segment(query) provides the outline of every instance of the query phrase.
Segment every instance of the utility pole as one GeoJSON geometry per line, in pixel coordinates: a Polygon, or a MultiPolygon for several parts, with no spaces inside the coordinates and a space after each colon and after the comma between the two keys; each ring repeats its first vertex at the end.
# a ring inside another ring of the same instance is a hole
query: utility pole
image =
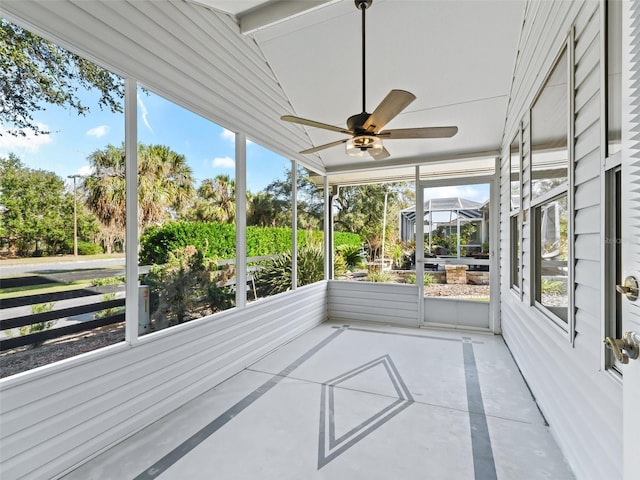
{"type": "Polygon", "coordinates": [[[66,178],[72,178],[73,180],[74,207],[73,213],[74,231],[73,254],[76,258],[78,255],[78,243],[77,220],[77,193],[76,186],[77,188],[76,182],[78,178],[82,178],[84,176],[77,174],[73,174],[75,175],[70,175],[66,178]]]}

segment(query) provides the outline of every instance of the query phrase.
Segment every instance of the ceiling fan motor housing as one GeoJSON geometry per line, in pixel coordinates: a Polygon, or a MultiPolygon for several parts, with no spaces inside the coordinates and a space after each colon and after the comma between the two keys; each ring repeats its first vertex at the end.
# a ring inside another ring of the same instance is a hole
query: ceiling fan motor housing
{"type": "Polygon", "coordinates": [[[347,119],[347,129],[351,130],[357,134],[369,133],[363,126],[370,116],[370,114],[366,112],[363,112],[352,116],[347,119]]]}

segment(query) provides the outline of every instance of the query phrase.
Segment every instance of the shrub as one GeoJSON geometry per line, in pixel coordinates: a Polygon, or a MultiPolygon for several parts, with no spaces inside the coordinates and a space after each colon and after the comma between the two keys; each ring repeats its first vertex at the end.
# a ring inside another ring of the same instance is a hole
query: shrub
{"type": "MultiPolygon", "coordinates": [[[[256,288],[260,296],[267,296],[276,294],[291,290],[293,282],[292,275],[292,252],[288,251],[269,262],[256,274],[256,288]]],[[[297,286],[307,285],[324,279],[324,258],[323,251],[316,247],[305,247],[298,248],[297,269],[297,286]]]]}
{"type": "Polygon", "coordinates": [[[78,255],[93,255],[100,254],[104,253],[102,246],[91,242],[82,241],[78,241],[78,255]]]}
{"type": "Polygon", "coordinates": [[[334,273],[335,277],[344,275],[347,271],[349,267],[345,259],[341,253],[338,251],[334,257],[334,273]]]}
{"type": "MultiPolygon", "coordinates": [[[[434,278],[431,273],[425,272],[423,278],[424,286],[428,286],[433,284],[434,282],[434,278]]],[[[416,274],[412,274],[407,277],[406,282],[407,283],[411,284],[415,284],[416,282],[416,274]]]]}
{"type": "MultiPolygon", "coordinates": [[[[19,332],[21,336],[23,336],[45,331],[51,328],[55,322],[54,320],[50,320],[52,321],[40,322],[29,325],[24,326],[19,328],[19,332]]],[[[34,314],[49,312],[53,310],[55,302],[46,303],[38,304],[31,305],[31,313],[34,314]]],[[[43,342],[40,342],[33,345],[33,346],[37,346],[43,342]]]]}
{"type": "MultiPolygon", "coordinates": [[[[183,221],[166,223],[160,226],[154,226],[145,230],[140,239],[139,265],[161,264],[167,262],[169,253],[177,249],[181,249],[190,245],[201,251],[206,258],[230,259],[235,257],[235,225],[212,222],[190,222],[183,221]]],[[[283,254],[291,249],[291,243],[292,233],[290,228],[276,227],[259,227],[251,226],[246,229],[247,243],[247,256],[251,257],[283,254]]],[[[299,248],[321,245],[323,238],[323,232],[318,230],[314,231],[298,230],[298,244],[299,248]]],[[[359,235],[345,232],[335,232],[334,237],[334,243],[336,247],[346,244],[360,246],[361,240],[359,235]]]]}
{"type": "Polygon", "coordinates": [[[543,278],[541,281],[541,292],[546,294],[553,295],[562,295],[566,294],[566,286],[564,281],[558,280],[549,280],[543,278]]]}
{"type": "Polygon", "coordinates": [[[364,260],[361,253],[361,249],[360,245],[347,244],[343,244],[335,248],[337,253],[336,258],[339,256],[344,260],[348,268],[356,268],[362,265],[364,260]]]}
{"type": "Polygon", "coordinates": [[[391,282],[393,280],[393,276],[389,273],[385,271],[379,271],[377,272],[372,272],[367,275],[366,280],[370,282],[383,283],[391,282]]]}
{"type": "Polygon", "coordinates": [[[169,258],[165,264],[152,266],[146,278],[146,282],[150,287],[151,292],[157,299],[158,306],[153,314],[154,329],[159,329],[185,322],[204,313],[207,306],[213,313],[233,306],[234,293],[228,287],[217,284],[226,280],[228,272],[224,269],[220,272],[214,259],[205,258],[203,251],[191,245],[184,248],[176,249],[169,253],[169,258]]]}
{"type": "MultiPolygon", "coordinates": [[[[104,318],[116,315],[124,311],[124,307],[113,307],[105,309],[95,312],[95,318],[97,319],[104,318]]],[[[107,302],[116,299],[116,293],[109,293],[102,295],[102,301],[107,302]]]]}
{"type": "Polygon", "coordinates": [[[117,276],[113,277],[96,278],[89,281],[93,286],[97,287],[111,285],[119,285],[125,283],[125,276],[117,276]]]}

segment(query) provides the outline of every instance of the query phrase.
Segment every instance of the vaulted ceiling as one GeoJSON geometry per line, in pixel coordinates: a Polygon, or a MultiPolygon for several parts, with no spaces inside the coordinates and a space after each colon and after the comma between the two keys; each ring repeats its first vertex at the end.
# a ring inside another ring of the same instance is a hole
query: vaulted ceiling
{"type": "Polygon", "coordinates": [[[116,71],[132,74],[168,97],[234,131],[244,130],[250,138],[277,152],[304,163],[318,171],[338,176],[373,168],[395,168],[394,173],[380,174],[380,178],[401,174],[398,166],[411,173],[411,164],[494,157],[501,144],[525,4],[525,0],[375,0],[367,12],[366,108],[370,113],[392,88],[411,91],[418,98],[388,124],[388,128],[400,128],[457,125],[459,134],[448,139],[385,140],[391,157],[382,161],[347,156],[342,145],[308,155],[298,155],[299,150],[345,138],[343,134],[281,122],[280,115],[291,114],[342,127],[349,116],[362,112],[361,15],[351,0],[170,0],[159,2],[147,0],[112,0],[107,2],[71,0],[3,0],[0,12],[50,38],[102,61],[116,71]]]}
{"type": "MultiPolygon", "coordinates": [[[[366,13],[367,29],[367,111],[371,112],[391,89],[409,90],[418,98],[389,124],[389,128],[453,125],[459,126],[458,135],[448,139],[386,140],[385,145],[391,154],[387,164],[406,164],[413,160],[483,156],[483,152],[496,151],[501,142],[524,7],[523,1],[453,0],[429,1],[375,0],[366,13]]],[[[343,127],[348,117],[361,111],[361,14],[352,0],[281,2],[193,0],[234,15],[242,30],[256,41],[290,101],[292,114],[343,127]]],[[[344,171],[354,167],[374,164],[368,156],[362,159],[347,158],[343,145],[316,153],[329,171],[344,171]]],[[[310,146],[323,144],[344,138],[341,134],[305,126],[310,146]]]]}

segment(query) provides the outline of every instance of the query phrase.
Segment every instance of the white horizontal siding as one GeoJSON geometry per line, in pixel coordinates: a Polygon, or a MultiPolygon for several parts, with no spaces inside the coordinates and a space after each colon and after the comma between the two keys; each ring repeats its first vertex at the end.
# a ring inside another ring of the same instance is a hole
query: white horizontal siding
{"type": "Polygon", "coordinates": [[[330,281],[328,291],[328,315],[331,320],[344,321],[367,321],[410,326],[418,326],[418,287],[414,285],[407,285],[387,283],[356,282],[346,281],[330,281]]]}
{"type": "MultiPolygon", "coordinates": [[[[524,203],[529,206],[529,109],[570,29],[574,27],[575,43],[575,71],[574,176],[574,212],[575,268],[574,300],[576,329],[575,347],[568,340],[568,335],[528,302],[531,291],[532,232],[529,225],[524,228],[524,297],[523,303],[507,289],[509,270],[502,269],[501,308],[503,335],[551,426],[553,432],[578,479],[621,478],[622,457],[621,426],[622,421],[621,388],[600,366],[602,345],[600,315],[603,295],[601,283],[602,240],[601,225],[601,143],[600,50],[601,46],[599,1],[584,0],[575,2],[555,1],[532,2],[528,5],[506,125],[508,135],[521,120],[525,123],[524,178],[526,183],[524,203]]],[[[508,202],[507,178],[503,176],[502,205],[508,202]]],[[[500,217],[503,223],[509,219],[504,210],[500,217]]],[[[504,145],[512,139],[507,135],[504,145]]]]}
{"type": "Polygon", "coordinates": [[[274,348],[324,321],[327,316],[327,283],[321,282],[248,305],[245,309],[228,311],[146,336],[133,348],[123,344],[115,346],[9,378],[0,382],[2,398],[2,415],[0,419],[0,445],[2,478],[51,478],[148,425],[234,374],[274,348]]]}
{"type": "Polygon", "coordinates": [[[250,139],[286,157],[323,172],[323,167],[312,157],[300,155],[299,151],[309,146],[309,140],[303,128],[280,120],[272,115],[272,110],[291,113],[289,102],[259,49],[253,41],[240,33],[238,25],[227,15],[202,6],[180,0],[150,1],[143,2],[120,0],[111,0],[107,2],[68,0],[4,0],[2,4],[2,14],[53,41],[125,77],[130,76],[151,90],[232,131],[246,133],[250,139]]]}

